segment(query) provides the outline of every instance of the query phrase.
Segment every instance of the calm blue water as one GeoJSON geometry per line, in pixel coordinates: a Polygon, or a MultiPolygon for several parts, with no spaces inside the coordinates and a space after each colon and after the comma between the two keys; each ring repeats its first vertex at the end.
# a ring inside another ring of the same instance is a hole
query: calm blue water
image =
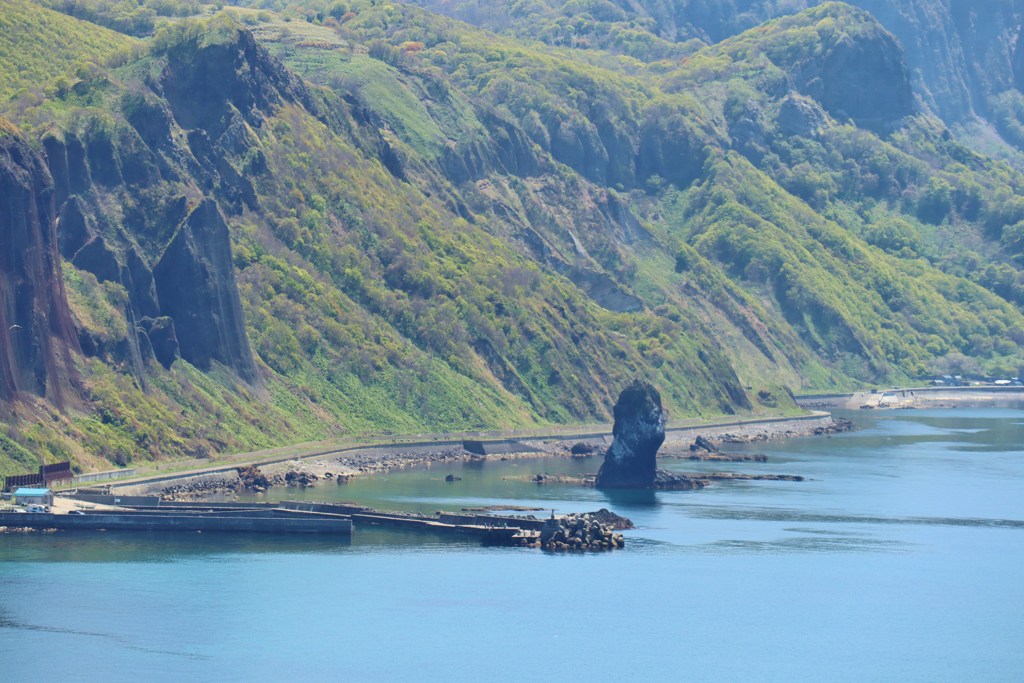
{"type": "Polygon", "coordinates": [[[306,498],[353,500],[396,509],[456,509],[468,505],[517,503],[570,512],[610,507],[636,521],[625,551],[598,555],[556,555],[521,549],[486,549],[416,536],[358,530],[352,543],[206,535],[90,534],[0,535],[0,679],[72,677],[76,680],[457,680],[843,680],[1018,681],[1024,669],[1024,409],[962,409],[855,414],[863,429],[851,434],[753,445],[749,450],[769,454],[768,463],[709,464],[667,461],[677,471],[727,470],[805,475],[805,482],[737,482],[701,491],[614,498],[593,490],[531,484],[524,477],[540,471],[595,471],[600,461],[513,461],[412,471],[309,490],[306,498]],[[444,483],[448,471],[463,477],[462,482],[444,483]]]}

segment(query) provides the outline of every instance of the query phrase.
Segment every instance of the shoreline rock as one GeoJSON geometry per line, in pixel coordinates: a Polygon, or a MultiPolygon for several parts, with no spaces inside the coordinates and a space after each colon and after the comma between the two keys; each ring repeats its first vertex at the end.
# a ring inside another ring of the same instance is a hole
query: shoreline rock
{"type": "MultiPolygon", "coordinates": [[[[692,461],[731,462],[767,462],[767,456],[763,454],[720,453],[693,453],[687,456],[680,456],[692,461]]],[[[663,456],[667,458],[672,456],[663,456]]]]}
{"type": "Polygon", "coordinates": [[[690,447],[691,452],[704,451],[708,453],[718,453],[719,449],[715,444],[703,435],[698,435],[693,443],[690,447]]]}
{"type": "Polygon", "coordinates": [[[594,513],[584,513],[580,514],[572,514],[546,520],[536,544],[547,551],[598,551],[619,549],[625,546],[624,538],[621,533],[616,533],[612,525],[601,521],[594,513]]]}
{"type": "Polygon", "coordinates": [[[613,443],[607,451],[595,482],[596,488],[660,488],[660,484],[669,482],[672,476],[667,473],[663,476],[656,466],[657,453],[664,442],[667,417],[662,405],[660,394],[650,383],[635,379],[619,396],[614,408],[613,443]]]}

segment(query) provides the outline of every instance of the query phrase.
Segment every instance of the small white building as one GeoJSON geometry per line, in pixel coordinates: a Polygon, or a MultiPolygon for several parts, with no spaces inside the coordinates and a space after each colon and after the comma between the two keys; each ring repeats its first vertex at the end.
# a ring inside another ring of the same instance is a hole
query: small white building
{"type": "Polygon", "coordinates": [[[52,506],[54,498],[53,492],[47,488],[27,488],[23,487],[17,489],[14,493],[14,498],[15,504],[20,505],[38,504],[46,506],[52,506]]]}

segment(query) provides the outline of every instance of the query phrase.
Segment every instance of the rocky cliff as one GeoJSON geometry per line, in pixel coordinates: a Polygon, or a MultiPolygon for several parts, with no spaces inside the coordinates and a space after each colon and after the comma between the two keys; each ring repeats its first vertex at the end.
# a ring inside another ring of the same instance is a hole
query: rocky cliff
{"type": "Polygon", "coordinates": [[[59,405],[63,402],[73,368],[69,355],[76,345],[62,279],[53,200],[53,182],[43,159],[30,147],[17,129],[0,117],[0,399],[8,400],[23,392],[48,398],[59,405]]]}
{"type": "MultiPolygon", "coordinates": [[[[977,117],[990,121],[998,120],[999,95],[1013,86],[1017,41],[1024,16],[1024,3],[1020,0],[993,0],[984,4],[967,0],[850,0],[849,4],[865,9],[896,38],[904,52],[915,98],[950,125],[966,123],[977,117]]],[[[644,1],[640,3],[665,25],[682,26],[682,35],[695,35],[716,42],[746,30],[763,21],[822,3],[816,0],[806,0],[784,4],[757,0],[741,0],[725,3],[691,0],[682,7],[669,8],[662,3],[644,1]]],[[[868,58],[865,66],[879,57],[875,55],[868,58]]]]}
{"type": "Polygon", "coordinates": [[[201,369],[208,370],[213,360],[236,370],[242,378],[250,382],[257,381],[257,373],[250,349],[236,283],[228,228],[215,202],[207,199],[190,212],[152,270],[161,305],[161,312],[173,322],[182,357],[201,369]]]}
{"type": "Polygon", "coordinates": [[[253,42],[251,34],[239,33],[236,40],[221,42],[181,41],[163,55],[161,69],[146,88],[136,87],[115,100],[119,118],[87,118],[84,125],[48,132],[42,140],[55,182],[54,198],[58,207],[60,252],[78,269],[124,289],[127,332],[119,339],[109,339],[84,327],[78,332],[86,354],[125,364],[143,385],[149,357],[168,368],[179,356],[200,368],[209,369],[214,360],[230,368],[248,383],[259,381],[236,285],[229,229],[222,216],[221,205],[236,213],[256,205],[255,191],[245,169],[239,170],[238,156],[253,156],[259,149],[253,130],[263,125],[264,118],[288,101],[314,108],[308,89],[253,42]]]}
{"type": "Polygon", "coordinates": [[[843,36],[825,44],[824,52],[812,59],[796,63],[790,67],[796,74],[795,84],[798,90],[816,100],[836,119],[851,121],[860,127],[883,132],[914,111],[910,75],[903,53],[896,39],[868,14],[864,13],[862,17],[850,19],[859,29],[855,34],[843,36]]]}

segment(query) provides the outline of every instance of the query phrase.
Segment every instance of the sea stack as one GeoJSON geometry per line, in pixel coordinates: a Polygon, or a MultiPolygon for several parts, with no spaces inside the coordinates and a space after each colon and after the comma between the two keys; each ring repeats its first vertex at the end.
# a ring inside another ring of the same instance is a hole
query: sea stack
{"type": "Polygon", "coordinates": [[[614,408],[613,442],[606,454],[604,462],[597,476],[596,484],[597,488],[656,488],[657,473],[656,455],[665,438],[666,414],[662,406],[660,394],[650,383],[636,379],[621,393],[614,408]]]}

